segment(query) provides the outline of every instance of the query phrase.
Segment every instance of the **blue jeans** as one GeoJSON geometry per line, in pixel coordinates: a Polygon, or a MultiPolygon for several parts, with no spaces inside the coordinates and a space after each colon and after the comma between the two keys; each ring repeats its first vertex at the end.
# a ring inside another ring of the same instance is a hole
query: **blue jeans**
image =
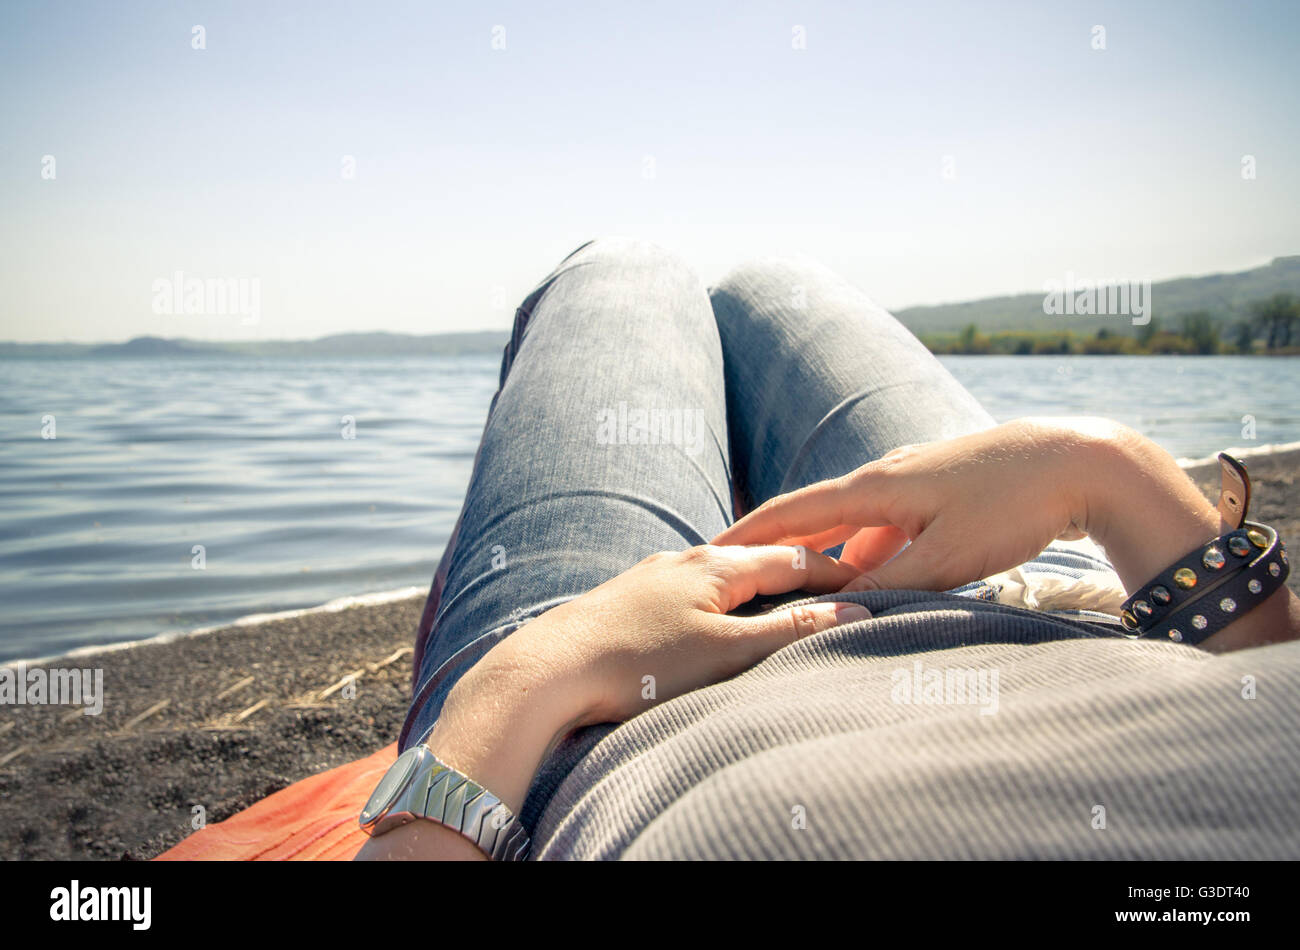
{"type": "MultiPolygon", "coordinates": [[[[417,637],[413,700],[399,740],[402,749],[428,734],[451,687],[483,654],[529,619],[612,578],[652,553],[705,543],[741,513],[775,495],[850,471],[900,445],[951,438],[994,425],[988,413],[897,320],[850,284],[811,260],[769,259],[736,270],[708,291],[682,262],[647,242],[605,238],[585,244],[568,256],[519,307],[462,510],[435,577],[417,637]]],[[[1049,547],[1043,563],[1068,572],[1106,566],[1103,562],[1049,547]]]]}

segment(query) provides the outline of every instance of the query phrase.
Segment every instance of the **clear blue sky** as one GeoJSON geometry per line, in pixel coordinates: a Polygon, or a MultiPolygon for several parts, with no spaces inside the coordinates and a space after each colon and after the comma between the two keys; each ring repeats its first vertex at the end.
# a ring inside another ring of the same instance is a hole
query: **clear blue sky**
{"type": "Polygon", "coordinates": [[[7,0],[0,9],[0,340],[118,340],[142,334],[220,339],[312,336],[367,328],[420,333],[507,327],[514,304],[571,248],[595,234],[643,235],[681,252],[708,282],[744,258],[771,250],[803,249],[842,271],[890,308],[1032,290],[1072,272],[1083,277],[1154,278],[1242,269],[1300,250],[1299,4],[1291,2],[885,3],[812,2],[500,3],[41,3],[7,0]],[[262,319],[254,326],[229,315],[156,315],[151,284],[177,271],[203,278],[258,278],[262,319]],[[1255,155],[1257,179],[1242,180],[1242,155],[1255,155]],[[1106,50],[1092,49],[1093,26],[1105,26],[1106,50]],[[205,27],[206,49],[191,48],[193,25],[205,27]],[[44,155],[54,155],[56,178],[42,179],[44,155]],[[343,156],[355,156],[355,179],[341,176],[343,156]],[[795,27],[803,27],[807,49],[792,49],[795,27]],[[495,26],[504,27],[505,49],[492,49],[495,26]]]}

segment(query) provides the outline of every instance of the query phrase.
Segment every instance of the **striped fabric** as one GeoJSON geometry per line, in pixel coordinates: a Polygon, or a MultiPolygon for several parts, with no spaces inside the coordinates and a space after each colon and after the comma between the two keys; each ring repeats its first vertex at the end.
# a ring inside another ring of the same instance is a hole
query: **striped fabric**
{"type": "Polygon", "coordinates": [[[534,855],[540,859],[1061,858],[1093,859],[1300,858],[1300,642],[1215,656],[1178,644],[1127,640],[1100,634],[1098,626],[944,594],[873,592],[821,599],[855,599],[872,609],[874,619],[824,632],[781,651],[741,676],[655,707],[621,727],[590,730],[562,746],[538,775],[522,817],[534,830],[534,855]]]}

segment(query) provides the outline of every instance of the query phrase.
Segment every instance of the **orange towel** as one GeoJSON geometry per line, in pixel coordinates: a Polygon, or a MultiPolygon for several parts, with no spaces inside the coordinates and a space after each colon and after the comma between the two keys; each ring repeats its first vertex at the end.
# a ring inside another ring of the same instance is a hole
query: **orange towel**
{"type": "Polygon", "coordinates": [[[269,796],[225,820],[200,829],[155,860],[351,860],[368,838],[358,825],[358,815],[378,781],[397,756],[396,742],[372,755],[301,780],[269,796]]]}

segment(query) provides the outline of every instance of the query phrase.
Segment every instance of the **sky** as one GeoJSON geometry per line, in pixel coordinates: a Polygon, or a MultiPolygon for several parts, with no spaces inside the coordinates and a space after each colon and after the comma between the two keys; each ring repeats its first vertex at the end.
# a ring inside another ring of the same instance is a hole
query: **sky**
{"type": "Polygon", "coordinates": [[[368,330],[421,333],[507,328],[515,305],[571,249],[596,235],[644,236],[681,254],[707,284],[753,256],[796,249],[819,258],[891,308],[1042,290],[1046,281],[1076,278],[1153,279],[1245,269],[1300,250],[1300,89],[1294,52],[1300,36],[1300,4],[1289,2],[683,2],[627,3],[205,2],[41,3],[7,0],[0,7],[0,340],[114,341],[142,335],[220,340],[298,338],[368,330]],[[159,290],[187,280],[239,282],[258,305],[171,313],[159,290]]]}

